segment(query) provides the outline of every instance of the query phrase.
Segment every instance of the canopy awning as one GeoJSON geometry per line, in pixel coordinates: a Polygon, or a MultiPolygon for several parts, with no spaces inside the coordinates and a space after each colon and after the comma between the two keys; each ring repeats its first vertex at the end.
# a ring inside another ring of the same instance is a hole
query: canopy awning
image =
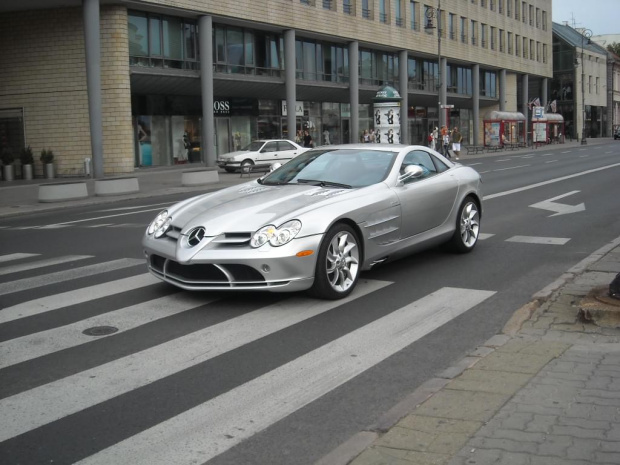
{"type": "Polygon", "coordinates": [[[483,120],[503,121],[501,120],[516,121],[526,121],[526,117],[522,113],[518,112],[499,111],[496,110],[488,112],[483,120]]]}

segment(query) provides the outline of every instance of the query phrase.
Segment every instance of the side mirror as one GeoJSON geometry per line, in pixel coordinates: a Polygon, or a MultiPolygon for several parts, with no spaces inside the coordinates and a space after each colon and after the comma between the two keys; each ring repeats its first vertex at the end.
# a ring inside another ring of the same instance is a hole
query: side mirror
{"type": "Polygon", "coordinates": [[[409,179],[421,177],[425,171],[421,166],[417,165],[407,165],[404,169],[403,173],[399,176],[398,181],[400,182],[404,182],[409,179]]]}

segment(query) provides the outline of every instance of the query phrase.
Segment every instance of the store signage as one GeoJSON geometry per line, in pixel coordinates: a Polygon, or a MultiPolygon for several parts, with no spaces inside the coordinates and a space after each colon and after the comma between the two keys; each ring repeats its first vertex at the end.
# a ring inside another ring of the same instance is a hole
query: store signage
{"type": "Polygon", "coordinates": [[[229,101],[227,100],[215,100],[213,104],[213,108],[215,116],[216,115],[226,115],[230,113],[230,110],[231,106],[229,101]]]}
{"type": "MultiPolygon", "coordinates": [[[[295,115],[298,116],[304,116],[304,111],[303,102],[296,101],[295,104],[295,115]]],[[[287,108],[287,104],[286,100],[282,100],[282,116],[287,116],[288,113],[287,108]]]]}

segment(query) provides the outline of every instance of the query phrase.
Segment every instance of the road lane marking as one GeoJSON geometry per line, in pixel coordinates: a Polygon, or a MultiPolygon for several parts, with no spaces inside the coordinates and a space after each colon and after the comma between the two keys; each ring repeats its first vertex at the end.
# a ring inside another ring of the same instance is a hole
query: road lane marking
{"type": "Polygon", "coordinates": [[[562,154],[571,153],[570,149],[569,151],[563,151],[561,152],[562,154]]]}
{"type": "Polygon", "coordinates": [[[554,197],[534,204],[530,205],[530,207],[555,212],[552,216],[556,216],[584,211],[585,211],[585,204],[583,203],[576,205],[561,204],[555,201],[565,197],[573,195],[581,191],[577,190],[560,195],[554,197]]]}
{"type": "MultiPolygon", "coordinates": [[[[148,323],[208,304],[218,299],[211,297],[205,297],[204,293],[196,293],[180,292],[171,295],[112,311],[63,326],[35,333],[6,341],[0,343],[0,369],[55,352],[85,344],[94,340],[93,336],[89,336],[82,333],[86,329],[99,326],[111,326],[118,327],[118,331],[111,335],[118,334],[148,323]]],[[[97,336],[98,339],[110,336],[97,336]]]]}
{"type": "Polygon", "coordinates": [[[162,281],[149,273],[139,275],[130,277],[95,285],[32,300],[2,309],[0,313],[0,324],[24,318],[94,300],[122,293],[162,282],[162,281]]]}
{"type": "Polygon", "coordinates": [[[38,261],[8,266],[0,268],[0,276],[15,273],[61,264],[66,263],[73,262],[94,257],[90,255],[67,255],[69,256],[64,256],[40,260],[38,261]]]}
{"type": "Polygon", "coordinates": [[[519,236],[517,235],[505,240],[508,242],[526,243],[533,244],[556,245],[563,245],[570,241],[570,238],[560,238],[546,237],[524,236],[519,236]]]}
{"type": "Polygon", "coordinates": [[[15,260],[19,260],[24,258],[28,258],[36,256],[40,256],[40,254],[26,253],[11,253],[13,254],[9,254],[0,256],[0,263],[2,263],[15,260]]]}
{"type": "Polygon", "coordinates": [[[561,177],[538,183],[533,184],[519,188],[497,193],[483,196],[486,201],[487,200],[517,193],[532,189],[578,177],[604,170],[619,167],[620,163],[616,163],[608,166],[597,168],[574,174],[561,177]]]}
{"type": "Polygon", "coordinates": [[[124,258],[69,270],[46,274],[35,278],[26,278],[4,283],[0,283],[0,296],[44,286],[72,280],[80,278],[139,265],[144,265],[144,259],[130,259],[124,258]]]}
{"type": "Polygon", "coordinates": [[[121,211],[138,210],[136,209],[147,208],[157,206],[162,206],[162,205],[166,206],[171,206],[175,202],[165,202],[163,203],[158,203],[154,204],[144,205],[129,207],[124,207],[110,209],[98,210],[96,211],[104,213],[107,212],[121,211]]]}
{"type": "Polygon", "coordinates": [[[521,165],[513,167],[498,169],[492,170],[495,171],[502,171],[516,169],[524,167],[532,166],[528,164],[529,165],[521,165]]]}
{"type": "Polygon", "coordinates": [[[84,222],[95,221],[103,219],[116,217],[137,214],[154,211],[161,211],[161,208],[154,208],[156,209],[151,209],[121,213],[113,215],[102,216],[94,218],[90,218],[72,221],[65,222],[43,226],[38,227],[42,229],[57,227],[65,227],[71,224],[79,223],[84,222]]]}
{"type": "Polygon", "coordinates": [[[485,240],[490,238],[494,236],[495,236],[495,234],[485,233],[479,233],[478,238],[480,240],[485,240]]]}
{"type": "Polygon", "coordinates": [[[362,280],[351,295],[338,301],[318,300],[305,297],[293,297],[142,351],[10,397],[0,400],[0,416],[3,420],[3,427],[0,433],[0,442],[46,424],[174,374],[215,357],[309,319],[388,286],[391,282],[372,280],[362,280]]]}
{"type": "Polygon", "coordinates": [[[128,463],[135,464],[203,463],[221,454],[342,385],[494,295],[493,291],[443,288],[435,292],[267,373],[187,411],[86,458],[78,463],[91,464],[128,463]]]}
{"type": "Polygon", "coordinates": [[[549,164],[558,162],[560,160],[549,160],[544,162],[546,163],[544,164],[549,164]]]}

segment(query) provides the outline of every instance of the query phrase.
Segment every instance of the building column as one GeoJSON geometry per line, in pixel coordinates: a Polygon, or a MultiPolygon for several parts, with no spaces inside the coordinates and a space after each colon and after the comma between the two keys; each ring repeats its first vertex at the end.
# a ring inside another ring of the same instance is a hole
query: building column
{"type": "Polygon", "coordinates": [[[541,103],[542,107],[546,110],[549,102],[548,101],[548,78],[542,78],[541,83],[541,103]]]}
{"type": "Polygon", "coordinates": [[[479,145],[479,139],[480,125],[479,116],[480,94],[480,73],[479,64],[474,64],[472,70],[472,83],[473,89],[472,108],[473,130],[473,145],[479,145]]]}
{"type": "Polygon", "coordinates": [[[350,110],[350,140],[343,142],[356,143],[360,141],[359,128],[359,43],[355,41],[350,43],[348,48],[349,54],[349,88],[350,110]]]}
{"type": "Polygon", "coordinates": [[[526,136],[525,143],[527,144],[530,138],[530,130],[528,109],[529,99],[529,75],[525,73],[522,77],[522,95],[521,110],[525,117],[525,122],[526,136]]]}
{"type": "Polygon", "coordinates": [[[288,139],[294,142],[297,130],[296,123],[296,76],[295,35],[295,30],[289,29],[284,32],[284,56],[285,78],[285,89],[287,112],[286,118],[288,131],[288,139]]]}
{"type": "MultiPolygon", "coordinates": [[[[439,84],[440,86],[438,90],[439,96],[439,102],[438,106],[439,122],[440,126],[449,126],[449,119],[446,114],[448,110],[441,108],[441,105],[447,105],[447,58],[442,57],[440,63],[440,80],[439,84]]],[[[440,32],[438,29],[438,33],[440,32]]]]}
{"type": "Polygon", "coordinates": [[[100,7],[99,0],[83,0],[83,14],[85,45],[85,57],[87,80],[87,90],[89,113],[92,160],[94,178],[100,179],[104,177],[103,140],[102,117],[101,74],[101,51],[100,28],[100,7]]]}
{"type": "Polygon", "coordinates": [[[499,111],[506,111],[506,69],[501,69],[499,76],[499,111]]]}
{"type": "Polygon", "coordinates": [[[199,40],[200,60],[201,82],[202,108],[203,115],[201,125],[201,135],[203,160],[206,165],[211,167],[216,165],[215,141],[214,136],[214,97],[213,82],[214,78],[213,67],[213,27],[212,16],[201,16],[199,19],[199,40]]]}
{"type": "Polygon", "coordinates": [[[400,118],[400,143],[405,144],[411,144],[408,132],[408,58],[408,54],[407,50],[401,50],[399,53],[399,89],[401,97],[400,118]]]}

